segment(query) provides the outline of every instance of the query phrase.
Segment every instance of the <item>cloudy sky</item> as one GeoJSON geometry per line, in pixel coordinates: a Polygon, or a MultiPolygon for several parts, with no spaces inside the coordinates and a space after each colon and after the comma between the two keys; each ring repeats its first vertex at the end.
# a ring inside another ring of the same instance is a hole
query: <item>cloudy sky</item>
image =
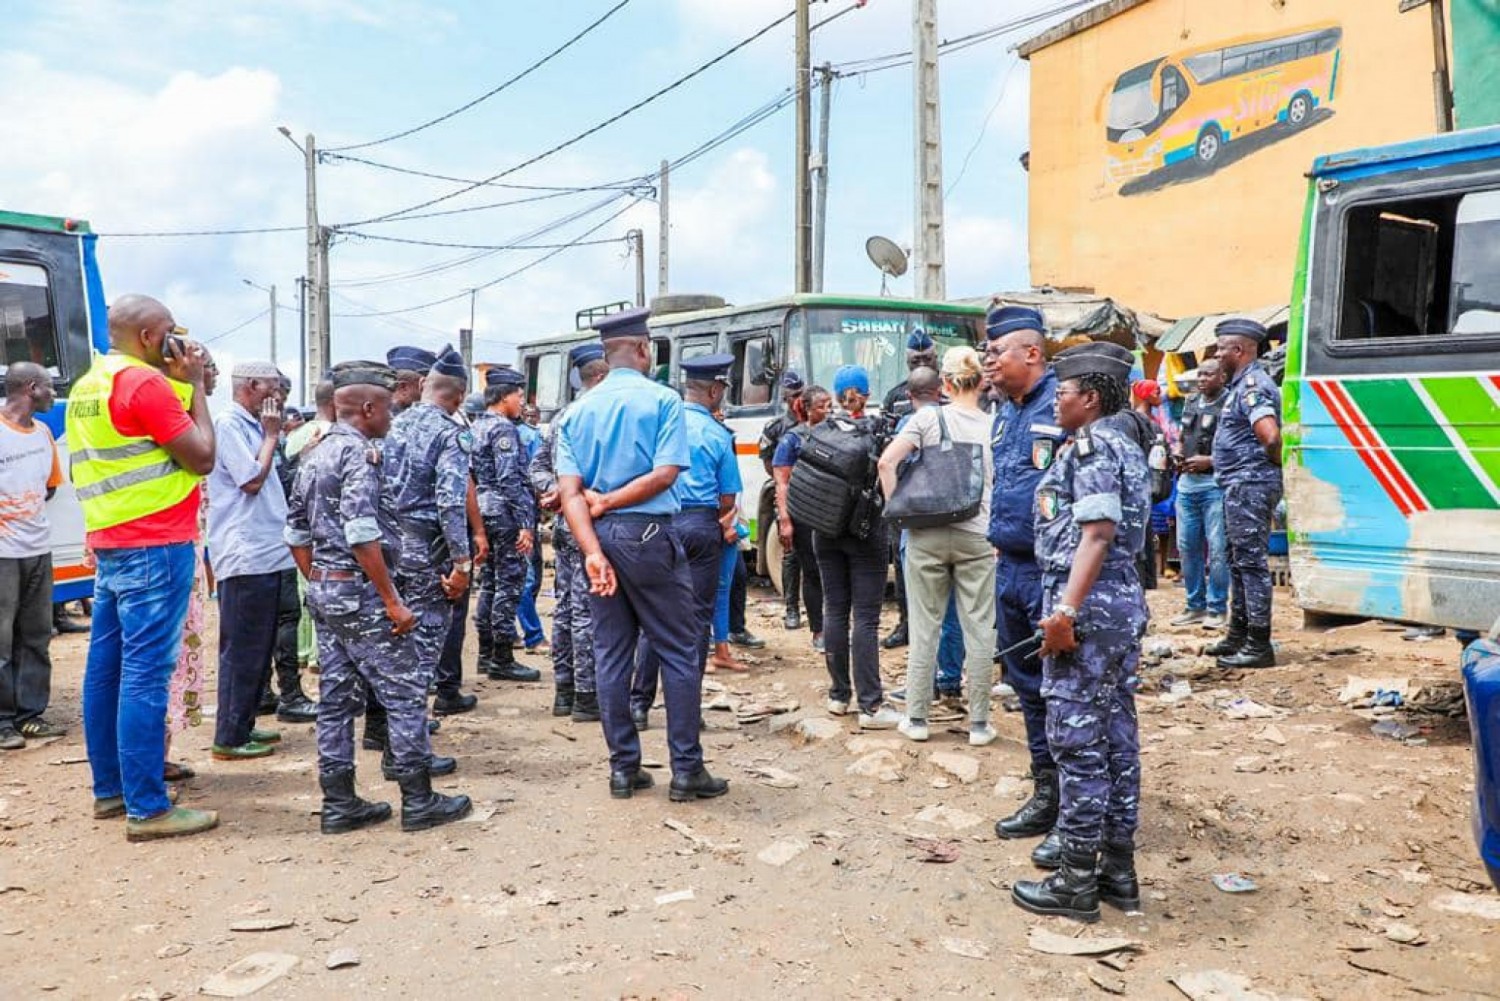
{"type": "MultiPolygon", "coordinates": [[[[427,122],[486,93],[611,10],[620,0],[417,2],[410,0],[11,1],[0,47],[0,109],[7,149],[0,161],[0,208],[88,218],[98,233],[107,296],[138,290],[158,296],[223,358],[268,355],[267,295],[243,282],[278,286],[282,368],[295,368],[297,278],[305,271],[303,159],[276,127],[329,149],[370,142],[427,122]],[[292,231],[228,236],[135,238],[111,233],[284,228],[292,231]]],[[[571,329],[576,309],[633,296],[633,271],[621,238],[633,226],[645,230],[649,292],[655,290],[657,203],[622,190],[559,192],[487,186],[451,197],[465,185],[336,159],[318,168],[322,222],[343,228],[331,253],[334,358],[370,356],[398,343],[442,344],[469,322],[469,288],[488,284],[475,300],[476,356],[505,361],[518,341],[571,329]],[[613,242],[564,250],[481,250],[393,242],[379,237],[450,244],[552,246],[583,238],[613,242]],[[442,197],[425,212],[468,212],[352,225],[442,197]]],[[[473,181],[505,172],[615,115],[791,11],[791,0],[628,0],[597,29],[527,78],[459,115],[403,138],[343,152],[388,166],[473,181]]],[[[865,238],[879,232],[909,248],[913,229],[912,103],[910,66],[860,74],[858,61],[911,49],[909,0],[871,0],[813,34],[813,60],[847,67],[833,91],[827,290],[875,293],[880,277],[864,255],[865,238]]],[[[1028,71],[1010,47],[1040,27],[1035,25],[945,56],[941,63],[950,298],[1026,286],[1025,176],[1017,160],[1026,147],[1028,71]]],[[[794,117],[790,106],[683,167],[671,177],[672,292],[715,292],[741,304],[785,294],[791,287],[794,117]]],[[[654,174],[660,160],[680,158],[782,95],[794,77],[790,20],[647,107],[503,179],[504,184],[580,189],[654,174]]],[[[939,0],[940,38],[953,39],[1032,13],[1057,10],[1065,0],[939,0]]],[[[814,22],[854,5],[848,0],[814,2],[814,22]]],[[[892,284],[897,295],[911,292],[910,277],[892,284]]]]}

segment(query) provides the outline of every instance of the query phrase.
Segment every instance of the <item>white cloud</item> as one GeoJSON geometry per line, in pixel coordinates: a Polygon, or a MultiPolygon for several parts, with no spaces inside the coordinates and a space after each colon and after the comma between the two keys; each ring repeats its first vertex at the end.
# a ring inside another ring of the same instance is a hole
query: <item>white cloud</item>
{"type": "Polygon", "coordinates": [[[947,290],[950,298],[985,296],[997,291],[1027,288],[1027,236],[1023,225],[1012,219],[995,216],[949,214],[945,229],[945,257],[947,265],[947,290]]]}

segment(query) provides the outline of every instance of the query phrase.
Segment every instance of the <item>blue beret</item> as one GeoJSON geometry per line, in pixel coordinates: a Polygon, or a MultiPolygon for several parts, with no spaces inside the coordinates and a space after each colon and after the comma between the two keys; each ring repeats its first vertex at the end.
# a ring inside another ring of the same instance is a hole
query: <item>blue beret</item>
{"type": "Polygon", "coordinates": [[[647,322],[651,315],[650,309],[642,307],[619,312],[605,317],[593,324],[593,329],[598,332],[601,342],[618,338],[643,338],[648,336],[647,322]]]}
{"type": "Polygon", "coordinates": [[[1123,384],[1127,382],[1135,359],[1134,354],[1122,346],[1108,342],[1091,342],[1078,345],[1059,353],[1054,359],[1054,369],[1059,380],[1063,381],[1087,374],[1100,374],[1117,379],[1123,384]]]}
{"type": "Polygon", "coordinates": [[[921,328],[917,328],[909,335],[906,346],[908,351],[919,352],[935,349],[935,343],[929,334],[921,328]]]}
{"type": "Polygon", "coordinates": [[[432,352],[413,346],[399,346],[387,352],[386,360],[389,367],[399,372],[413,372],[425,376],[431,369],[436,360],[436,355],[432,352]]]}
{"type": "Polygon", "coordinates": [[[525,378],[521,372],[507,366],[496,366],[487,370],[485,380],[487,387],[499,386],[519,388],[525,386],[525,378]]]}
{"type": "Polygon", "coordinates": [[[330,373],[332,383],[336,389],[352,386],[368,385],[392,391],[396,384],[396,371],[391,367],[376,361],[365,361],[358,360],[343,362],[333,367],[330,373]]]}
{"type": "Polygon", "coordinates": [[[870,390],[868,373],[863,367],[856,365],[846,365],[839,368],[834,375],[833,386],[835,397],[842,397],[847,390],[852,389],[858,390],[862,395],[868,395],[870,390]]]}
{"type": "Polygon", "coordinates": [[[588,342],[574,346],[569,352],[570,365],[574,367],[581,367],[590,362],[604,358],[604,351],[602,345],[596,342],[588,342]]]}
{"type": "Polygon", "coordinates": [[[431,374],[447,376],[467,380],[468,372],[461,354],[449,345],[445,345],[441,352],[439,352],[431,368],[431,374]]]}
{"type": "Polygon", "coordinates": [[[986,315],[986,333],[988,339],[993,340],[1019,330],[1032,330],[1045,334],[1047,328],[1042,314],[1034,308],[1021,306],[993,307],[986,315]]]}
{"type": "Polygon", "coordinates": [[[700,356],[682,361],[681,368],[686,378],[697,381],[728,380],[728,372],[734,361],[734,355],[727,353],[700,356]]]}
{"type": "Polygon", "coordinates": [[[804,390],[806,385],[802,377],[796,372],[792,370],[788,370],[783,375],[781,382],[781,388],[788,392],[800,392],[804,390]]]}
{"type": "Polygon", "coordinates": [[[1254,320],[1246,318],[1230,318],[1220,321],[1215,328],[1215,336],[1243,336],[1263,345],[1269,341],[1269,332],[1265,326],[1254,320]]]}

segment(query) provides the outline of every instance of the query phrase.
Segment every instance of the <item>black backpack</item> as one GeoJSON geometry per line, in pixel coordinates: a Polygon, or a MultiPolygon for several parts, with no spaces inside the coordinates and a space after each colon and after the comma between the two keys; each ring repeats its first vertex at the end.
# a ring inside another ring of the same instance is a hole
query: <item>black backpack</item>
{"type": "Polygon", "coordinates": [[[880,516],[880,494],[875,488],[876,461],[879,453],[879,442],[869,422],[833,416],[809,430],[799,430],[803,443],[789,483],[787,499],[788,510],[794,522],[828,536],[852,536],[863,539],[869,536],[880,516]]]}
{"type": "Polygon", "coordinates": [[[1147,460],[1150,477],[1151,501],[1153,505],[1168,499],[1171,495],[1173,483],[1172,474],[1166,467],[1166,439],[1160,427],[1145,415],[1128,407],[1106,420],[1136,443],[1147,460]]]}

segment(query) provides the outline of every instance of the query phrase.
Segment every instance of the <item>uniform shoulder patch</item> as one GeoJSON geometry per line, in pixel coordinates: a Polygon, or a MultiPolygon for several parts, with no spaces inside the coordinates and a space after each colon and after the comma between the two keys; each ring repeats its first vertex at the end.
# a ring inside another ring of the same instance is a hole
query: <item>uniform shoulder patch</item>
{"type": "Polygon", "coordinates": [[[1095,454],[1095,446],[1092,438],[1087,432],[1080,432],[1074,440],[1076,452],[1080,459],[1087,459],[1095,454]]]}
{"type": "Polygon", "coordinates": [[[471,454],[474,448],[474,436],[471,430],[465,429],[459,431],[456,436],[456,440],[461,450],[466,454],[471,454]]]}
{"type": "Polygon", "coordinates": [[[514,439],[510,437],[500,436],[496,442],[496,447],[503,451],[510,451],[513,447],[515,443],[514,439]]]}

